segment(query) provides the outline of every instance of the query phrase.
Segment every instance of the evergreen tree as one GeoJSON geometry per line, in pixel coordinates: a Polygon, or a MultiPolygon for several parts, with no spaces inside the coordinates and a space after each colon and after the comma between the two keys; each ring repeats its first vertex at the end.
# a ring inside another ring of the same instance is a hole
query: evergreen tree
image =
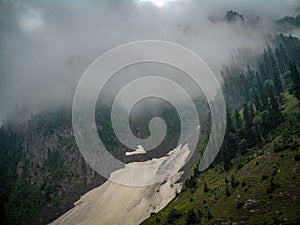
{"type": "Polygon", "coordinates": [[[242,124],[241,117],[239,112],[237,108],[236,108],[234,112],[234,121],[235,127],[236,129],[241,128],[242,124]]]}
{"type": "Polygon", "coordinates": [[[299,103],[300,106],[300,76],[295,63],[291,63],[290,67],[291,69],[292,88],[292,90],[291,90],[293,95],[298,99],[299,103]]]}
{"type": "Polygon", "coordinates": [[[249,107],[248,104],[244,104],[243,110],[243,114],[244,118],[245,128],[247,143],[247,147],[253,147],[255,144],[255,137],[253,131],[252,132],[253,123],[252,123],[254,115],[253,110],[253,108],[251,104],[249,109],[249,107]]]}
{"type": "Polygon", "coordinates": [[[247,77],[248,81],[251,81],[249,82],[248,83],[250,88],[251,84],[253,85],[253,81],[255,78],[255,71],[252,70],[248,64],[247,69],[247,77]]]}
{"type": "Polygon", "coordinates": [[[260,97],[262,105],[262,110],[260,111],[268,110],[266,111],[270,111],[270,109],[269,102],[267,96],[263,93],[262,92],[260,97]]]}
{"type": "Polygon", "coordinates": [[[237,108],[236,108],[234,112],[234,123],[236,135],[237,140],[241,140],[241,139],[245,138],[245,131],[242,119],[240,114],[237,108]]]}
{"type": "Polygon", "coordinates": [[[243,71],[240,74],[240,82],[239,80],[240,87],[239,85],[240,89],[240,93],[245,99],[247,102],[249,99],[249,89],[247,79],[243,71]]]}
{"type": "MultiPolygon", "coordinates": [[[[253,120],[253,119],[255,115],[254,106],[252,102],[250,102],[249,105],[249,115],[251,120],[253,120]]],[[[253,126],[253,122],[251,122],[252,127],[253,126]]]]}
{"type": "Polygon", "coordinates": [[[267,134],[272,128],[270,124],[271,122],[270,123],[271,119],[270,112],[269,110],[265,110],[261,112],[260,115],[262,119],[263,122],[262,123],[261,130],[263,134],[267,134]]]}
{"type": "Polygon", "coordinates": [[[247,153],[247,148],[246,150],[247,146],[247,140],[244,138],[243,138],[239,141],[238,146],[238,148],[240,152],[242,155],[246,153],[247,153]]]}
{"type": "Polygon", "coordinates": [[[227,122],[225,136],[223,143],[222,150],[222,154],[224,166],[225,170],[229,169],[231,165],[231,160],[235,155],[237,151],[237,148],[235,131],[231,114],[227,111],[227,122]]]}
{"type": "Polygon", "coordinates": [[[259,143],[262,141],[264,142],[265,141],[263,137],[262,130],[263,119],[262,119],[261,115],[257,114],[254,118],[253,120],[254,128],[255,132],[256,142],[259,143]]]}
{"type": "Polygon", "coordinates": [[[281,43],[280,43],[279,47],[280,53],[283,63],[285,66],[285,70],[289,69],[288,68],[290,59],[289,58],[287,53],[283,47],[281,43]]]}
{"type": "Polygon", "coordinates": [[[281,74],[285,73],[286,72],[288,68],[289,60],[286,52],[283,47],[281,43],[280,43],[278,48],[275,49],[275,54],[278,64],[278,68],[281,74]]]}
{"type": "Polygon", "coordinates": [[[270,105],[271,112],[270,116],[272,127],[274,128],[278,126],[280,124],[282,117],[281,111],[280,111],[278,102],[275,96],[273,91],[270,89],[269,88],[270,105]]]}
{"type": "Polygon", "coordinates": [[[262,69],[261,67],[261,72],[264,76],[264,80],[269,79],[271,74],[271,63],[269,58],[268,55],[267,51],[264,48],[264,52],[262,56],[263,60],[262,69]]]}
{"type": "Polygon", "coordinates": [[[259,73],[257,71],[256,74],[256,86],[259,94],[260,92],[260,94],[263,93],[263,82],[261,77],[259,73]]]}
{"type": "Polygon", "coordinates": [[[281,82],[280,74],[278,68],[277,63],[273,54],[271,50],[271,49],[267,52],[269,52],[270,62],[271,70],[271,74],[274,84],[274,85],[276,96],[280,96],[280,95],[283,91],[282,80],[281,82]]]}
{"type": "Polygon", "coordinates": [[[268,78],[266,74],[266,71],[265,70],[263,61],[260,61],[259,59],[258,65],[259,69],[259,73],[261,77],[262,81],[263,80],[269,79],[268,78]]]}
{"type": "Polygon", "coordinates": [[[263,109],[261,103],[260,99],[256,91],[254,94],[254,102],[256,110],[260,110],[261,111],[263,109]]]}

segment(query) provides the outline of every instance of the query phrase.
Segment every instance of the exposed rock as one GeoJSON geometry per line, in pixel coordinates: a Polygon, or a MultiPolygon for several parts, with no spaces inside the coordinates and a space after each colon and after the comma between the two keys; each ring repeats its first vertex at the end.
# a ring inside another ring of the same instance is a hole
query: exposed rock
{"type": "Polygon", "coordinates": [[[256,199],[249,199],[245,201],[243,207],[244,210],[249,212],[252,213],[262,213],[266,212],[270,210],[270,206],[262,203],[262,202],[256,199]]]}
{"type": "Polygon", "coordinates": [[[282,201],[293,201],[297,199],[297,195],[292,193],[286,192],[280,192],[278,195],[279,199],[282,201]]]}

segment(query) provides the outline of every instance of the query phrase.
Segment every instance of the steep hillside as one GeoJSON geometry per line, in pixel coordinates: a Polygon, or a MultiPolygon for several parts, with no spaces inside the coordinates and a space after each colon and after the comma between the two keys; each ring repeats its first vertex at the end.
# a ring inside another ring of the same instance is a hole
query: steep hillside
{"type": "Polygon", "coordinates": [[[250,63],[244,69],[238,56],[234,65],[226,66],[222,72],[224,80],[224,91],[227,103],[227,123],[226,132],[220,152],[211,168],[200,174],[195,170],[185,182],[185,190],[163,210],[157,214],[154,214],[142,224],[230,224],[234,223],[241,224],[297,224],[300,220],[300,177],[300,112],[299,108],[300,92],[300,79],[299,70],[296,63],[299,63],[299,40],[292,36],[285,36],[281,34],[273,39],[273,49],[269,46],[250,63]]]}
{"type": "MultiPolygon", "coordinates": [[[[39,225],[49,223],[74,206],[74,203],[85,193],[91,189],[104,183],[106,179],[97,174],[86,162],[83,158],[76,144],[71,123],[71,109],[66,109],[49,112],[41,112],[31,116],[30,120],[22,123],[14,123],[7,121],[0,129],[0,201],[1,223],[21,225],[22,224],[35,224],[39,225]]],[[[115,136],[110,122],[110,112],[106,107],[96,112],[97,127],[99,131],[99,135],[111,154],[120,160],[125,162],[138,161],[146,161],[154,157],[158,158],[166,154],[170,149],[175,148],[176,141],[179,133],[177,125],[178,117],[174,110],[167,107],[161,112],[154,113],[161,113],[167,124],[167,137],[156,149],[147,154],[126,156],[125,152],[130,150],[122,145],[115,136]]],[[[137,136],[146,136],[149,132],[146,125],[149,119],[154,116],[149,113],[141,118],[132,121],[132,126],[137,136]]],[[[200,100],[199,106],[204,114],[206,112],[203,105],[200,100]]]]}
{"type": "Polygon", "coordinates": [[[288,102],[281,108],[284,113],[284,122],[267,136],[268,141],[263,146],[250,151],[244,155],[238,155],[232,160],[233,166],[228,171],[224,171],[223,166],[219,164],[213,168],[202,173],[196,178],[193,187],[188,187],[173,200],[167,207],[157,214],[152,214],[152,216],[142,224],[230,224],[234,223],[241,224],[298,224],[300,219],[300,112],[297,99],[288,94],[284,94],[288,102]]]}
{"type": "Polygon", "coordinates": [[[232,65],[226,66],[222,72],[224,80],[224,91],[227,104],[227,123],[226,132],[221,149],[213,164],[208,170],[199,174],[196,168],[185,183],[185,190],[163,210],[157,214],[154,214],[142,224],[243,224],[297,224],[300,220],[300,177],[300,112],[299,108],[300,92],[300,76],[298,67],[299,59],[299,40],[291,35],[287,36],[280,34],[273,39],[272,46],[268,45],[262,54],[258,55],[243,67],[243,62],[238,56],[232,65]]]}
{"type": "Polygon", "coordinates": [[[69,122],[70,114],[64,111],[42,114],[40,114],[34,117],[25,125],[23,131],[18,127],[14,127],[9,123],[2,126],[0,138],[1,148],[1,201],[6,208],[1,210],[6,224],[44,224],[52,220],[73,206],[73,202],[77,200],[79,196],[88,190],[104,182],[103,178],[96,174],[84,160],[77,148],[72,132],[72,128],[69,122]],[[5,154],[6,151],[11,154],[5,154]]]}

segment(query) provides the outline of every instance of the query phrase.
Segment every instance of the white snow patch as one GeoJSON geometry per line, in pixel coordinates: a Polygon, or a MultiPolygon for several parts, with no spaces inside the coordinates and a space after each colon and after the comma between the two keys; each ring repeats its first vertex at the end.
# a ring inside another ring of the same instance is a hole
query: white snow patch
{"type": "Polygon", "coordinates": [[[112,173],[112,178],[131,179],[143,179],[143,181],[150,181],[159,175],[159,170],[166,168],[171,171],[165,182],[144,186],[127,186],[109,181],[85,194],[75,203],[73,208],[51,223],[53,225],[65,224],[88,225],[113,225],[117,224],[128,225],[136,225],[140,223],[150,216],[151,212],[158,212],[163,208],[175,197],[177,193],[181,191],[182,183],[176,183],[181,177],[184,172],[178,172],[182,167],[190,152],[186,144],[185,146],[176,148],[164,157],[143,162],[130,163],[137,166],[144,166],[158,164],[154,170],[152,169],[147,175],[142,177],[137,170],[132,171],[132,167],[126,167],[112,173]],[[173,159],[168,164],[167,159],[173,159]]]}
{"type": "Polygon", "coordinates": [[[144,146],[138,145],[138,148],[134,151],[130,152],[126,152],[126,156],[128,156],[138,154],[145,154],[146,152],[143,147],[144,146]]]}

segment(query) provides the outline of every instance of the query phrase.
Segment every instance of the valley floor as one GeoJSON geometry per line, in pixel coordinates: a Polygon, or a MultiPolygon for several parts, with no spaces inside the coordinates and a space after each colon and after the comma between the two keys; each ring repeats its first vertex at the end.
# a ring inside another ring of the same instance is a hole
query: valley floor
{"type": "MultiPolygon", "coordinates": [[[[58,225],[62,224],[67,225],[81,225],[85,224],[90,225],[114,225],[116,224],[131,225],[139,224],[147,218],[154,212],[157,212],[166,206],[176,195],[181,190],[182,184],[176,183],[182,175],[182,172],[178,172],[166,180],[168,181],[158,184],[154,184],[146,186],[127,186],[109,181],[85,194],[75,203],[75,207],[70,210],[51,223],[51,225],[58,225]]],[[[187,146],[176,149],[171,153],[176,160],[172,167],[176,172],[180,169],[184,163],[189,151],[187,146]]],[[[126,167],[118,171],[117,171],[112,174],[113,178],[120,177],[128,179],[131,177],[137,178],[139,176],[129,176],[133,172],[128,168],[126,167]]],[[[160,160],[160,166],[157,167],[156,173],[153,174],[149,173],[149,177],[143,179],[151,179],[158,174],[159,169],[164,160],[163,158],[144,162],[142,165],[156,163],[160,160]]]]}

